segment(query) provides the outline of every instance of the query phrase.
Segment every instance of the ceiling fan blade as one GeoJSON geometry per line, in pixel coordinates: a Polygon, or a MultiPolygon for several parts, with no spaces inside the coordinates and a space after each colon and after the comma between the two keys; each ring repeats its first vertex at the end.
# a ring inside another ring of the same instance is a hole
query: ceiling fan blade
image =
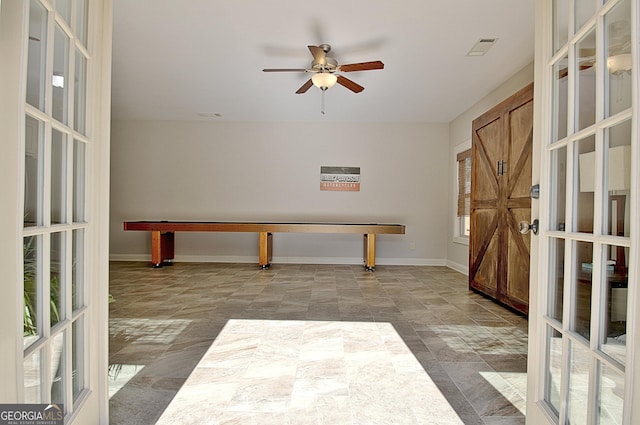
{"type": "Polygon", "coordinates": [[[364,87],[363,87],[349,79],[338,74],[337,79],[337,83],[356,93],[359,93],[364,90],[364,87]]]}
{"type": "Polygon", "coordinates": [[[314,58],[314,62],[321,65],[326,65],[326,55],[324,51],[321,47],[308,45],[308,47],[310,51],[314,58]]]}
{"type": "Polygon", "coordinates": [[[296,94],[302,94],[306,92],[313,84],[312,80],[310,78],[308,81],[296,91],[296,94]]]}
{"type": "Polygon", "coordinates": [[[263,69],[263,72],[306,72],[306,69],[263,69]]]}
{"type": "Polygon", "coordinates": [[[369,70],[384,69],[384,63],[380,61],[370,61],[372,62],[354,63],[355,64],[340,65],[339,70],[343,72],[362,71],[369,70]]]}

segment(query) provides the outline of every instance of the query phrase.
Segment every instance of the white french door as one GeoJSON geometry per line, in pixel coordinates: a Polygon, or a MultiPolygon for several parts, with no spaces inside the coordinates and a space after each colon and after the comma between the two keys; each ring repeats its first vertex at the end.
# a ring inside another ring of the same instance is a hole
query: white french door
{"type": "Polygon", "coordinates": [[[15,240],[1,240],[3,250],[20,265],[10,270],[4,281],[19,288],[14,297],[0,299],[3,320],[11,316],[13,338],[2,338],[6,342],[15,342],[15,349],[2,350],[17,355],[3,357],[3,402],[64,405],[65,423],[108,423],[106,387],[108,260],[108,200],[111,4],[109,0],[11,0],[2,2],[0,21],[2,25],[2,69],[10,83],[0,83],[3,93],[0,103],[7,116],[2,118],[2,140],[11,156],[3,159],[3,166],[18,163],[7,168],[6,176],[17,183],[17,191],[4,199],[14,212],[12,220],[8,208],[1,211],[15,240]]]}
{"type": "Polygon", "coordinates": [[[25,403],[52,403],[64,405],[65,415],[72,415],[87,395],[89,352],[87,330],[93,304],[89,298],[88,274],[91,268],[84,248],[91,231],[91,222],[87,214],[86,190],[89,174],[87,168],[87,153],[93,140],[87,129],[87,65],[91,56],[87,46],[88,4],[87,0],[61,1],[51,4],[37,0],[29,0],[29,12],[26,85],[23,229],[23,389],[21,401],[25,403]]]}
{"type": "Polygon", "coordinates": [[[638,0],[544,0],[536,4],[535,155],[539,162],[534,168],[541,186],[541,197],[533,206],[540,216],[541,231],[532,250],[531,306],[530,317],[527,423],[588,424],[640,424],[640,358],[638,315],[640,305],[639,274],[640,211],[638,198],[640,157],[638,138],[638,0]]]}

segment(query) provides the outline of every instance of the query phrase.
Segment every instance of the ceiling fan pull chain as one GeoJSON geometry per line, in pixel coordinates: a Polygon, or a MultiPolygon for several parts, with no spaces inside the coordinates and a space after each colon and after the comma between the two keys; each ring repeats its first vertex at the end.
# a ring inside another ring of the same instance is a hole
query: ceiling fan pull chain
{"type": "Polygon", "coordinates": [[[325,94],[326,90],[321,90],[321,114],[324,115],[325,115],[325,94]]]}

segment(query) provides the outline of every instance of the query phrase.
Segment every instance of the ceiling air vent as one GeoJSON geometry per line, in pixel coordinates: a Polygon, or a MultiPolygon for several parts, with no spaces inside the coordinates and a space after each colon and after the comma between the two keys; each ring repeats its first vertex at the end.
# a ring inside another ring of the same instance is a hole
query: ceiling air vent
{"type": "Polygon", "coordinates": [[[467,54],[467,56],[483,56],[496,42],[498,38],[480,38],[471,49],[467,54]]]}

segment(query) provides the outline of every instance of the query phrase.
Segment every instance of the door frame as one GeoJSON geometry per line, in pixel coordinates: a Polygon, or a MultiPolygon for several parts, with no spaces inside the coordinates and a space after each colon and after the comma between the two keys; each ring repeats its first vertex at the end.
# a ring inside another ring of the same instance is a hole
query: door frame
{"type": "MultiPolygon", "coordinates": [[[[20,126],[22,111],[15,106],[24,103],[24,97],[18,89],[23,79],[23,73],[19,61],[0,60],[0,124],[3,153],[0,157],[1,196],[3,200],[0,204],[0,244],[3,253],[0,257],[0,267],[4,273],[1,285],[3,295],[0,299],[0,339],[8,343],[10,349],[0,350],[0,373],[5,383],[17,383],[13,385],[0,385],[0,401],[5,402],[18,402],[17,386],[19,366],[22,356],[22,334],[17,332],[22,322],[21,308],[22,298],[20,281],[22,256],[21,232],[23,219],[17,207],[22,195],[18,181],[24,159],[21,154],[19,141],[23,131],[20,126]]],[[[19,58],[23,53],[22,39],[25,29],[22,17],[25,7],[24,2],[12,1],[3,1],[0,5],[0,58],[19,58]]]]}

